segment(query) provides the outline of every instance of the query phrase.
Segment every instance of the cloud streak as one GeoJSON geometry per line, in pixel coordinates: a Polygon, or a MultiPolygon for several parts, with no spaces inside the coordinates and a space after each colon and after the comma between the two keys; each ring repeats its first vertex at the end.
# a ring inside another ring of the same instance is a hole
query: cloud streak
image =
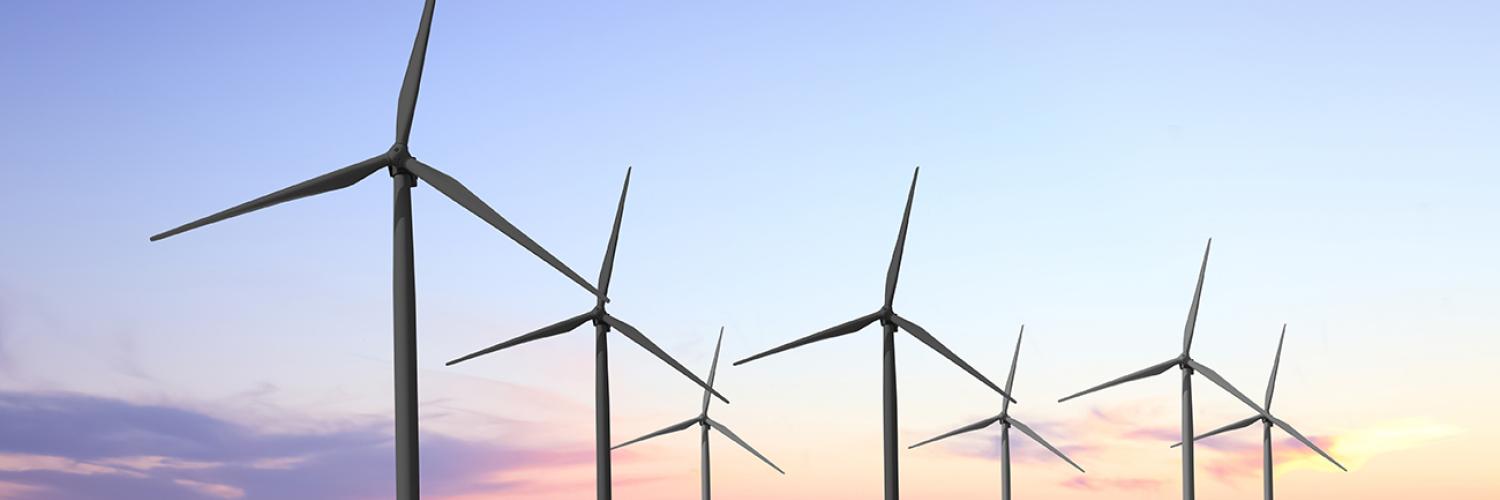
{"type": "MultiPolygon", "coordinates": [[[[38,499],[149,498],[164,500],[319,498],[330,500],[382,498],[394,487],[388,475],[375,472],[388,470],[394,453],[391,438],[382,426],[362,425],[325,433],[267,433],[192,410],[81,395],[3,392],[0,397],[0,467],[0,498],[20,500],[38,499]]],[[[461,439],[429,433],[423,437],[424,493],[433,498],[475,496],[515,491],[546,491],[551,486],[532,481],[524,471],[591,465],[593,454],[588,443],[566,445],[556,449],[530,449],[461,439]]]]}
{"type": "MultiPolygon", "coordinates": [[[[1377,456],[1423,446],[1461,433],[1461,429],[1426,419],[1402,419],[1381,422],[1365,427],[1332,435],[1312,435],[1307,437],[1351,470],[1357,470],[1377,456]]],[[[1220,452],[1206,466],[1208,471],[1218,479],[1228,482],[1260,477],[1263,472],[1263,444],[1257,439],[1227,435],[1202,441],[1205,447],[1220,452]]],[[[1338,471],[1333,465],[1297,440],[1288,437],[1273,440],[1273,463],[1276,473],[1294,470],[1338,471]]],[[[1273,430],[1274,434],[1285,436],[1281,430],[1273,430]]]]}

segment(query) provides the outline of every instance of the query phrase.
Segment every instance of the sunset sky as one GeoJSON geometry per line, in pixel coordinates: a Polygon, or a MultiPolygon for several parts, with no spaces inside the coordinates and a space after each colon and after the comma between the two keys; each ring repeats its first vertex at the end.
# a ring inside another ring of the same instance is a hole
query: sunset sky
{"type": "MultiPolygon", "coordinates": [[[[1179,489],[1176,377],[1163,376],[1059,404],[1057,398],[1176,355],[1204,240],[1215,239],[1193,353],[1254,398],[1263,393],[1282,324],[1289,325],[1274,410],[1351,468],[1346,474],[1277,433],[1277,492],[1282,498],[1495,499],[1500,339],[1500,195],[1500,7],[1477,1],[1186,2],[515,2],[440,0],[411,145],[415,156],[452,174],[583,276],[596,276],[625,169],[635,167],[611,294],[611,311],[638,326],[691,369],[706,375],[719,327],[727,330],[717,387],[734,402],[711,411],[788,472],[782,477],[723,439],[713,441],[716,499],[871,499],[881,494],[879,328],[731,368],[728,363],[876,309],[912,168],[922,166],[896,307],[992,379],[1003,381],[1018,326],[1026,325],[1012,411],[1081,463],[1083,475],[1019,437],[1014,463],[1018,499],[1172,499],[1179,489]]],[[[358,185],[150,244],[147,236],[372,155],[389,146],[397,92],[422,3],[417,0],[9,1],[0,17],[0,142],[7,158],[0,207],[0,500],[389,499],[392,494],[389,180],[380,172],[358,185]]],[[[425,185],[413,191],[420,337],[423,493],[434,500],[593,498],[592,337],[584,330],[449,368],[444,361],[589,309],[593,297],[425,185]]],[[[998,428],[910,451],[904,446],[1000,411],[999,396],[910,337],[898,339],[902,492],[911,499],[998,499],[998,428]]],[[[615,443],[694,416],[701,392],[650,355],[616,336],[611,343],[615,443]]],[[[615,452],[614,489],[619,500],[698,498],[698,438],[684,432],[615,452]]],[[[1259,433],[1249,429],[1203,442],[1197,466],[1201,498],[1259,498],[1259,433]]],[[[1251,415],[1243,405],[1199,380],[1196,417],[1202,431],[1251,415]]]]}

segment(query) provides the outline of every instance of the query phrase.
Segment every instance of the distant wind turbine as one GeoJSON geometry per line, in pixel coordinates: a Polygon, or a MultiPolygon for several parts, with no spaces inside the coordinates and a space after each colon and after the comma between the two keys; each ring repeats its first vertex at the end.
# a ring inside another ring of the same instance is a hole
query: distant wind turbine
{"type": "MultiPolygon", "coordinates": [[[[426,0],[423,12],[398,100],[395,141],[387,151],[349,166],[322,175],[156,235],[150,239],[156,241],[203,226],[279,204],[348,187],[383,168],[388,169],[394,183],[393,245],[395,405],[397,472],[397,500],[413,500],[419,497],[419,481],[415,293],[410,190],[421,178],[441,193],[494,227],[590,292],[597,293],[594,287],[509,222],[455,179],[413,157],[407,147],[424,64],[435,0],[426,0]]],[[[279,158],[271,158],[270,168],[277,169],[284,162],[279,158]]]]}
{"type": "Polygon", "coordinates": [[[887,274],[884,305],[879,310],[736,362],[736,366],[767,356],[816,342],[857,332],[878,320],[883,328],[883,440],[884,470],[884,499],[897,500],[899,496],[899,481],[897,429],[897,402],[894,339],[898,326],[1009,400],[1009,395],[956,355],[922,327],[895,313],[893,303],[919,169],[914,174],[899,233],[887,274]]]}
{"type": "Polygon", "coordinates": [[[471,359],[522,344],[570,332],[587,322],[592,321],[596,331],[596,487],[598,500],[607,500],[611,498],[610,428],[607,333],[614,329],[705,389],[709,393],[728,403],[724,397],[664,351],[633,326],[609,314],[605,308],[610,285],[616,250],[630,178],[628,169],[611,234],[601,268],[595,307],[589,311],[448,362],[449,366],[471,359]]]}
{"type": "Polygon", "coordinates": [[[1195,498],[1193,446],[1191,440],[1193,433],[1192,395],[1191,376],[1197,371],[1241,401],[1260,412],[1259,406],[1232,385],[1215,371],[1189,356],[1199,310],[1202,288],[1212,240],[1207,244],[1184,331],[1181,355],[1129,374],[1059,400],[1061,402],[1117,385],[1158,375],[1174,367],[1179,368],[1181,373],[1181,434],[1188,445],[1182,446],[1182,494],[1184,500],[1191,500],[1195,498]]]}
{"type": "MultiPolygon", "coordinates": [[[[611,449],[620,448],[656,437],[685,430],[697,424],[700,428],[701,468],[701,500],[710,500],[711,496],[709,437],[709,429],[716,430],[755,456],[780,473],[785,474],[782,470],[725,426],[708,416],[708,411],[711,400],[709,391],[704,391],[700,413],[695,417],[615,446],[611,449]]],[[[707,382],[711,388],[714,384],[723,336],[722,327],[707,382]]]]}
{"type": "MultiPolygon", "coordinates": [[[[1081,472],[1086,471],[1045,440],[1033,430],[1009,414],[1010,401],[1005,399],[1002,403],[1002,410],[998,415],[990,417],[921,442],[909,447],[915,448],[954,436],[982,429],[996,423],[1001,425],[1000,449],[1002,489],[1002,500],[1011,500],[1010,441],[1010,428],[1014,427],[1081,472]]],[[[1011,391],[1019,355],[1024,329],[1024,324],[1018,336],[1016,347],[1005,388],[1007,394],[1011,391]]]]}
{"type": "MultiPolygon", "coordinates": [[[[1273,500],[1273,462],[1271,432],[1273,427],[1279,427],[1296,439],[1344,471],[1348,470],[1310,440],[1284,421],[1270,414],[1280,360],[1285,337],[1286,327],[1284,323],[1263,403],[1264,409],[1257,408],[1258,414],[1195,437],[1194,441],[1249,426],[1258,422],[1263,423],[1263,479],[1265,500],[1273,500]]],[[[1171,447],[1182,446],[1180,442],[1171,447]]]]}

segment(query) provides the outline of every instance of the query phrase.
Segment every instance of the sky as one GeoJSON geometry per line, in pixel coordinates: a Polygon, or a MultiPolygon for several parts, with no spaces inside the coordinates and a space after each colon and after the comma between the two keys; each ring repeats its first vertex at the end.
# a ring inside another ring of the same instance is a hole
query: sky
{"type": "MultiPolygon", "coordinates": [[[[1179,490],[1176,380],[1168,375],[1058,404],[1058,398],[1175,355],[1205,240],[1214,238],[1193,354],[1253,397],[1263,393],[1282,324],[1288,328],[1274,411],[1350,467],[1344,473],[1277,433],[1277,492],[1285,498],[1493,498],[1500,490],[1489,456],[1500,444],[1491,389],[1500,342],[1497,173],[1500,47],[1495,4],[1469,1],[1182,2],[489,2],[439,1],[411,146],[416,157],[453,175],[582,275],[596,275],[626,167],[634,167],[610,306],[697,373],[706,373],[722,326],[725,364],[876,309],[912,169],[922,166],[896,307],[992,379],[1003,379],[1019,325],[1026,324],[1012,412],[1089,470],[1081,475],[1023,438],[1016,441],[1015,494],[1032,499],[1163,499],[1179,490]]],[[[8,2],[0,19],[0,142],[8,158],[0,206],[0,444],[0,499],[382,499],[392,492],[389,191],[385,176],[151,244],[147,236],[380,152],[390,145],[396,96],[421,7],[419,0],[54,2],[8,2]]],[[[447,368],[444,361],[591,308],[590,295],[425,185],[414,190],[424,495],[445,500],[590,498],[593,491],[591,337],[581,331],[447,368]]],[[[719,371],[718,388],[734,402],[711,412],[787,471],[784,477],[716,437],[712,472],[718,499],[866,499],[880,495],[880,339],[877,328],[719,371]]],[[[912,338],[897,339],[901,442],[906,445],[999,412],[999,396],[912,338]]],[[[627,341],[611,339],[614,441],[623,441],[696,414],[696,386],[627,341]]],[[[984,499],[998,497],[997,429],[901,453],[902,492],[910,498],[984,499]]],[[[698,495],[697,439],[684,432],[616,451],[614,485],[620,499],[690,499],[698,495]]],[[[1244,430],[1203,442],[1198,456],[1199,492],[1207,499],[1260,495],[1259,435],[1244,430]]],[[[1203,431],[1250,415],[1242,405],[1199,379],[1195,415],[1203,431]]]]}

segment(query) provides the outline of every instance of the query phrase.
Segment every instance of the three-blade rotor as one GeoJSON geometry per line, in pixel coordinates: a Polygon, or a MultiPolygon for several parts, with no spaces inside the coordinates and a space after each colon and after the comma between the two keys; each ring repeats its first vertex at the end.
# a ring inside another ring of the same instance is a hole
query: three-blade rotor
{"type": "Polygon", "coordinates": [[[599,294],[595,287],[526,235],[455,179],[435,168],[418,161],[411,156],[407,146],[418,95],[436,0],[426,0],[424,9],[398,100],[395,143],[389,150],[373,157],[313,178],[152,236],[150,241],[156,241],[201,227],[279,204],[350,187],[382,168],[389,168],[393,175],[406,173],[431,185],[445,196],[495,228],[591,293],[599,294]]]}
{"type": "MultiPolygon", "coordinates": [[[[983,429],[997,423],[1007,427],[1012,427],[1020,431],[1081,472],[1086,471],[1029,427],[1009,415],[1010,399],[1005,399],[1002,404],[1002,410],[1000,414],[981,420],[909,446],[908,450],[951,437],[983,429]]],[[[1017,342],[1005,388],[1005,393],[1009,393],[1012,389],[1022,341],[1024,334],[1024,324],[1018,334],[1017,342]]],[[[1002,434],[1002,439],[1009,439],[1008,434],[1002,434]]]]}
{"type": "Polygon", "coordinates": [[[1099,385],[1059,399],[1062,402],[1118,385],[1159,375],[1174,367],[1189,370],[1203,375],[1212,382],[1252,408],[1260,407],[1232,385],[1215,371],[1191,358],[1190,351],[1201,302],[1201,298],[1208,260],[1213,239],[1209,239],[1205,249],[1183,335],[1183,351],[1179,356],[1125,375],[1099,385]]]}
{"type": "Polygon", "coordinates": [[[736,366],[781,352],[817,342],[854,333],[877,321],[887,324],[893,324],[932,349],[1008,400],[1014,402],[1007,391],[1001,388],[960,358],[924,328],[894,312],[893,305],[909,224],[919,169],[914,172],[897,240],[888,269],[884,294],[884,305],[880,310],[845,322],[735,362],[736,366]]]}
{"type": "MultiPolygon", "coordinates": [[[[720,433],[752,454],[780,473],[785,474],[785,472],[746,442],[726,426],[707,416],[710,402],[710,392],[706,390],[703,397],[700,414],[695,417],[647,434],[615,446],[610,449],[616,449],[653,438],[685,430],[696,424],[708,427],[720,433]]],[[[721,328],[710,370],[707,384],[710,389],[716,378],[717,367],[723,340],[723,328],[721,328]]]]}
{"type": "Polygon", "coordinates": [[[726,398],[672,357],[632,325],[608,313],[604,307],[608,299],[606,295],[611,278],[631,173],[628,168],[601,269],[599,289],[596,293],[597,301],[593,310],[477,351],[448,362],[449,366],[511,347],[573,331],[591,319],[596,325],[602,325],[619,333],[685,376],[714,396],[727,403],[726,398]]]}

